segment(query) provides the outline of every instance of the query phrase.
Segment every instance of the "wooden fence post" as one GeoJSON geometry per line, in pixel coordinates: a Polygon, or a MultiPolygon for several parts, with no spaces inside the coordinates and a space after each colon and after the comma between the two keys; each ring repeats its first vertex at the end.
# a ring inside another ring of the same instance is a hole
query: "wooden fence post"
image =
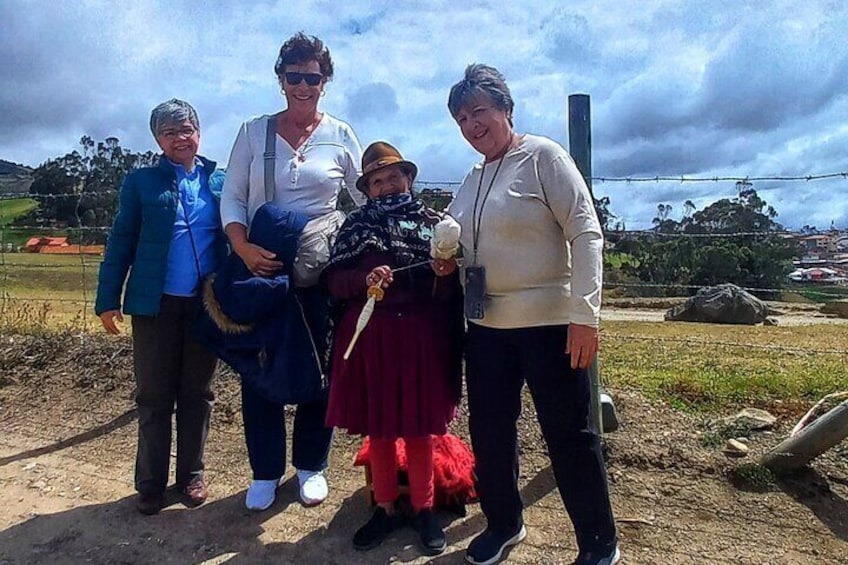
{"type": "MultiPolygon", "coordinates": [[[[590,96],[585,94],[573,94],[568,96],[568,128],[569,150],[592,195],[591,137],[590,96]]],[[[603,416],[601,401],[601,392],[599,370],[599,364],[597,356],[589,369],[592,401],[592,408],[599,433],[604,433],[603,416]]]]}

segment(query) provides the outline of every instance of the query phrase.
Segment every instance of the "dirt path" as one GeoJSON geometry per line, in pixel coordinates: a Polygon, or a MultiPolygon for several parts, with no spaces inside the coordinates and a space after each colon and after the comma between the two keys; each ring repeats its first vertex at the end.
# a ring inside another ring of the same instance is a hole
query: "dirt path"
{"type": "MultiPolygon", "coordinates": [[[[662,322],[667,309],[685,300],[680,298],[659,299],[641,298],[630,298],[628,299],[612,299],[603,307],[602,318],[606,321],[637,321],[662,322]]],[[[768,302],[774,313],[771,317],[776,320],[778,326],[793,326],[823,324],[836,324],[841,325],[848,324],[848,319],[825,314],[820,311],[822,305],[778,302],[768,302]]]]}
{"type": "MultiPolygon", "coordinates": [[[[450,546],[446,554],[430,561],[418,555],[412,530],[397,531],[381,548],[363,554],[351,550],[351,532],[368,518],[361,471],[350,466],[358,441],[339,434],[335,441],[330,472],[331,496],[325,504],[308,510],[296,502],[296,486],[290,481],[283,486],[277,503],[265,513],[250,513],[242,507],[248,472],[240,425],[237,383],[227,375],[221,378],[207,457],[211,496],[206,505],[188,511],[177,503],[156,517],[142,517],[133,508],[132,473],[135,429],[128,343],[124,341],[89,337],[82,343],[74,337],[50,343],[31,338],[6,336],[0,348],[0,564],[45,563],[141,564],[146,563],[462,563],[464,546],[485,524],[475,504],[464,518],[444,514],[450,546]]],[[[736,464],[698,441],[699,422],[628,390],[613,390],[622,420],[622,429],[606,438],[612,492],[625,564],[674,563],[846,563],[848,554],[848,449],[838,450],[800,478],[767,486],[762,491],[733,487],[726,474],[736,464]]],[[[528,539],[509,554],[510,563],[570,563],[575,551],[572,531],[563,511],[533,416],[532,404],[527,401],[520,431],[522,450],[522,491],[527,508],[528,539]]],[[[776,442],[779,435],[759,435],[750,440],[753,453],[761,453],[776,442]]],[[[455,426],[455,433],[468,438],[464,414],[455,426]]]]}

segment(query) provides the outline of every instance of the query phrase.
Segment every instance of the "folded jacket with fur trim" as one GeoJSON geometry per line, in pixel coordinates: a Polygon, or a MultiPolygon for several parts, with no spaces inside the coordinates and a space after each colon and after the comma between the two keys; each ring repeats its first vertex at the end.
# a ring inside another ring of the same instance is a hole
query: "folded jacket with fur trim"
{"type": "Polygon", "coordinates": [[[196,325],[196,337],[270,401],[285,404],[294,404],[314,400],[327,388],[323,362],[326,352],[328,326],[327,295],[320,287],[294,288],[291,276],[299,237],[308,219],[304,214],[282,209],[271,203],[266,203],[256,213],[250,226],[249,241],[274,253],[284,266],[282,271],[269,278],[254,276],[236,253],[231,253],[224,265],[205,282],[203,295],[204,309],[196,325]]]}

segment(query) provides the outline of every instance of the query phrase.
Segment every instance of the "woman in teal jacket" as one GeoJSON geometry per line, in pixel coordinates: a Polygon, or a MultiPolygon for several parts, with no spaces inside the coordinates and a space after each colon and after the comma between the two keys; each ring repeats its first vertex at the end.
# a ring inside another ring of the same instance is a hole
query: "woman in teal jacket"
{"type": "Polygon", "coordinates": [[[226,241],[220,225],[219,198],[224,176],[215,163],[197,155],[200,136],[199,121],[193,106],[176,98],[158,105],[151,113],[150,128],[163,153],[157,166],[135,170],[126,177],[120,192],[119,207],[100,270],[95,310],[108,333],[120,333],[115,321],[122,321],[121,296],[125,281],[123,312],[132,316],[133,354],[139,424],[135,477],[138,511],[155,515],[164,505],[164,494],[168,480],[173,412],[176,405],[177,450],[176,485],[188,507],[204,503],[207,493],[203,475],[203,455],[214,397],[210,387],[217,359],[192,337],[192,325],[198,305],[197,296],[201,281],[221,263],[226,253],[226,241]]]}

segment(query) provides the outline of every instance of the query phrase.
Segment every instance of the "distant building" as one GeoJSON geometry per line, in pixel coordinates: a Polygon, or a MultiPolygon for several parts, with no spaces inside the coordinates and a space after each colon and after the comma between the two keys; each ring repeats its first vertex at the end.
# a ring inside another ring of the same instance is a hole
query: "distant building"
{"type": "Polygon", "coordinates": [[[50,254],[75,254],[102,255],[104,251],[104,245],[81,245],[68,243],[68,237],[58,237],[42,236],[30,238],[23,247],[23,251],[31,253],[50,254]]]}

